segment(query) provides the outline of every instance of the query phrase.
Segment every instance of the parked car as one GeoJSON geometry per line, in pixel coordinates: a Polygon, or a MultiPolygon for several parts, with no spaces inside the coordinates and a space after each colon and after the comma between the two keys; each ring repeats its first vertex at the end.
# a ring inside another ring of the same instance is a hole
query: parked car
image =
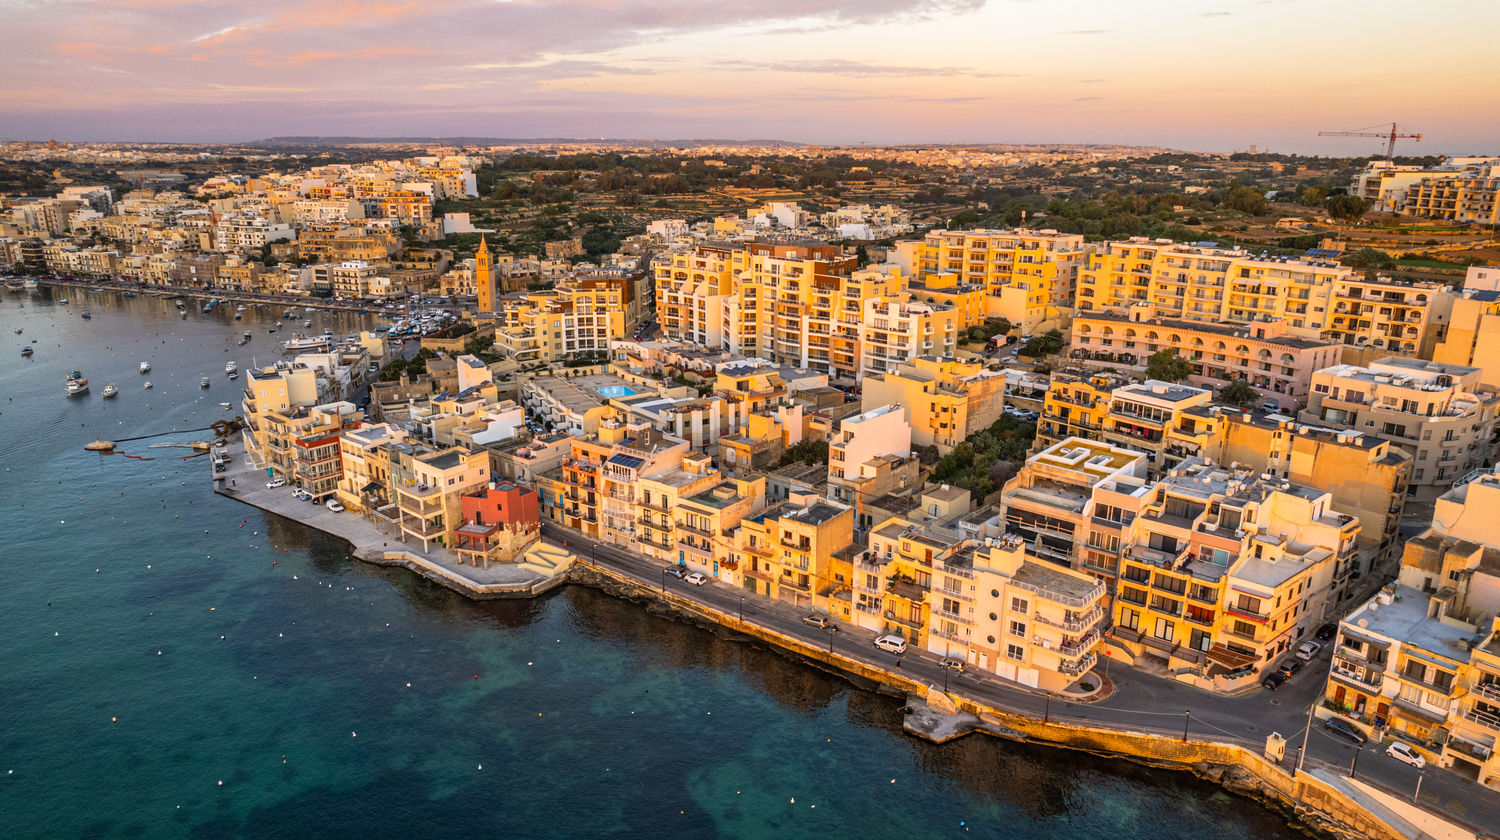
{"type": "Polygon", "coordinates": [[[1303,663],[1296,659],[1288,659],[1282,662],[1278,670],[1286,679],[1290,678],[1303,668],[1303,663]]]}
{"type": "Polygon", "coordinates": [[[287,482],[284,478],[277,477],[266,483],[267,489],[276,489],[285,486],[287,482]]]}
{"type": "Polygon", "coordinates": [[[674,565],[669,565],[664,568],[664,573],[673,577],[680,578],[684,577],[687,571],[680,565],[672,564],[674,565]]]}
{"type": "Polygon", "coordinates": [[[1337,624],[1333,623],[1326,623],[1317,629],[1314,637],[1319,640],[1326,641],[1333,639],[1336,636],[1338,628],[1337,624]]]}
{"type": "Polygon", "coordinates": [[[955,658],[943,658],[939,663],[941,667],[959,673],[964,673],[967,664],[963,660],[955,658]]]}
{"type": "Polygon", "coordinates": [[[907,647],[907,642],[899,636],[891,635],[885,635],[874,640],[874,646],[880,649],[896,654],[901,654],[905,652],[907,647]]]}
{"type": "Polygon", "coordinates": [[[1397,741],[1390,744],[1385,751],[1387,755],[1419,769],[1426,768],[1426,759],[1412,747],[1404,742],[1397,741]]]}
{"type": "Polygon", "coordinates": [[[690,584],[701,586],[707,583],[709,579],[704,574],[697,572],[689,574],[683,579],[690,584]]]}
{"type": "Polygon", "coordinates": [[[1335,734],[1351,741],[1358,746],[1362,746],[1369,740],[1358,728],[1340,718],[1335,717],[1324,720],[1324,728],[1335,734]]]}
{"type": "Polygon", "coordinates": [[[1262,681],[1263,687],[1272,691],[1276,691],[1287,679],[1287,675],[1279,671],[1268,674],[1262,681]]]}
{"type": "Polygon", "coordinates": [[[335,499],[329,499],[326,504],[326,506],[330,511],[337,512],[344,512],[345,510],[344,506],[335,499]]]}
{"type": "Polygon", "coordinates": [[[821,629],[826,629],[831,625],[831,621],[829,617],[817,614],[812,614],[804,616],[802,620],[804,624],[821,629]]]}
{"type": "Polygon", "coordinates": [[[1322,645],[1316,642],[1309,641],[1303,643],[1296,649],[1295,656],[1299,659],[1306,661],[1311,661],[1321,649],[1322,645]]]}

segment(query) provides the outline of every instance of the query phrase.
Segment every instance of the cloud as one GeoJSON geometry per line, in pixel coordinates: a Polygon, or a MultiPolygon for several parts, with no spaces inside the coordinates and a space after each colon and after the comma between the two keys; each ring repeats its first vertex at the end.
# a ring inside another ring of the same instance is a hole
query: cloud
{"type": "Polygon", "coordinates": [[[1114,29],[1079,29],[1077,30],[1067,30],[1057,33],[1063,35],[1083,35],[1085,36],[1109,34],[1118,31],[1114,29]]]}
{"type": "Polygon", "coordinates": [[[1206,12],[1198,14],[1198,17],[1206,18],[1219,17],[1227,17],[1232,16],[1232,13],[1227,11],[1215,11],[1211,12],[1206,12]]]}
{"type": "Polygon", "coordinates": [[[959,66],[943,66],[927,67],[907,65],[896,65],[840,59],[816,59],[812,60],[774,61],[735,61],[719,62],[716,67],[777,72],[839,75],[851,77],[888,76],[911,77],[944,76],[963,76],[987,78],[1013,77],[1018,74],[1002,73],[979,68],[959,66]]]}
{"type": "Polygon", "coordinates": [[[1082,97],[1076,97],[1071,101],[1077,102],[1098,101],[1103,99],[1103,97],[1097,96],[1086,96],[1082,97]]]}

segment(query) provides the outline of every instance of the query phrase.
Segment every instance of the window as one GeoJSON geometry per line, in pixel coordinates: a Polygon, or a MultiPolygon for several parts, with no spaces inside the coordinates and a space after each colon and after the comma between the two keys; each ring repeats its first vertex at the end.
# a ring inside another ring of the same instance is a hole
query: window
{"type": "Polygon", "coordinates": [[[1028,601],[1023,598],[1012,596],[1010,606],[1011,611],[1024,615],[1028,614],[1029,606],[1028,601]]]}
{"type": "Polygon", "coordinates": [[[1120,625],[1126,629],[1133,630],[1138,630],[1139,616],[1139,611],[1126,608],[1121,611],[1120,621],[1120,625]]]}
{"type": "Polygon", "coordinates": [[[1157,639],[1171,640],[1174,637],[1175,623],[1159,617],[1156,621],[1154,634],[1157,639]]]}
{"type": "Polygon", "coordinates": [[[1010,621],[1009,631],[1011,635],[1019,636],[1023,637],[1026,636],[1026,625],[1024,622],[1010,621]]]}
{"type": "Polygon", "coordinates": [[[1024,649],[1020,646],[1012,644],[1008,644],[1006,654],[1009,658],[1019,661],[1024,660],[1025,656],[1024,649]]]}

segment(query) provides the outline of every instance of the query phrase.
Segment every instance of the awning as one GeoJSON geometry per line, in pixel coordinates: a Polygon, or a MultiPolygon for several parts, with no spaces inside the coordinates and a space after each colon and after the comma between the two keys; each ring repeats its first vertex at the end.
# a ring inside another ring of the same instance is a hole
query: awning
{"type": "Polygon", "coordinates": [[[361,488],[361,494],[369,494],[380,490],[383,486],[377,482],[370,482],[361,488]]]}
{"type": "Polygon", "coordinates": [[[1257,661],[1257,657],[1232,650],[1219,643],[1214,643],[1206,653],[1209,659],[1225,666],[1231,670],[1251,666],[1257,661]]]}

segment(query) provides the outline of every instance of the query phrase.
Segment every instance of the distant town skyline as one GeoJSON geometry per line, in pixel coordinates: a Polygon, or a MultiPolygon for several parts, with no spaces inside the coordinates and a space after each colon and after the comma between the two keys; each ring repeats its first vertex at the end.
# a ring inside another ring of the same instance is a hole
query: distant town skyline
{"type": "Polygon", "coordinates": [[[239,143],[278,135],[707,138],[777,139],[801,143],[1123,143],[1210,152],[1249,148],[1333,155],[1377,155],[1385,146],[1375,139],[1317,137],[1318,130],[1352,129],[1395,120],[1426,136],[1397,145],[1399,154],[1494,153],[1500,145],[1500,86],[1490,84],[1500,59],[1454,40],[1453,27],[1484,33],[1500,22],[1500,5],[1460,0],[1439,7],[1237,0],[1216,3],[953,0],[720,0],[429,0],[293,0],[272,6],[168,0],[0,0],[0,138],[239,143]]]}

